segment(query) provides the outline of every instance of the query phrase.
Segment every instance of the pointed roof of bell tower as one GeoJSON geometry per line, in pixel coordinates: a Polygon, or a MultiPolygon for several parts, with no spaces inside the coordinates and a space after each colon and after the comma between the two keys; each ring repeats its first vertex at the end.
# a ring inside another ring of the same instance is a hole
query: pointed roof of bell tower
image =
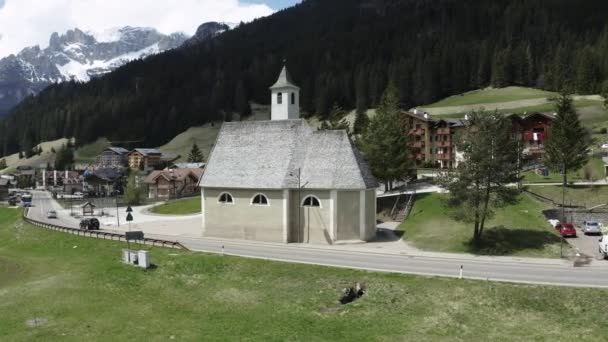
{"type": "Polygon", "coordinates": [[[277,81],[276,82],[270,89],[289,88],[301,89],[299,87],[294,84],[288,71],[284,60],[284,65],[277,81]]]}

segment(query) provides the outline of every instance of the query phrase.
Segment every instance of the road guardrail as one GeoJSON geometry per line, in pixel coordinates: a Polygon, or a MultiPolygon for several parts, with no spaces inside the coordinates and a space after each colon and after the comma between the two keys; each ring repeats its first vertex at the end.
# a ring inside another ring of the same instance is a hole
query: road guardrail
{"type": "MultiPolygon", "coordinates": [[[[105,240],[122,241],[127,242],[126,235],[123,234],[99,231],[82,230],[80,229],[60,226],[37,221],[27,217],[28,210],[24,210],[23,215],[23,219],[27,222],[35,226],[46,229],[70,234],[80,236],[105,240]]],[[[176,241],[171,241],[159,239],[145,238],[142,240],[134,241],[141,244],[166,248],[179,249],[188,251],[189,249],[182,244],[176,241]]]]}

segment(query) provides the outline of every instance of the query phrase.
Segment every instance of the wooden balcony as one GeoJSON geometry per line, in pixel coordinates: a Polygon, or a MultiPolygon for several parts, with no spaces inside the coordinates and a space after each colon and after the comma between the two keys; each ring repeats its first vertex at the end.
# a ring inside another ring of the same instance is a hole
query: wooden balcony
{"type": "Polygon", "coordinates": [[[425,146],[425,142],[423,141],[416,141],[415,143],[414,141],[413,147],[416,148],[424,148],[425,146]]]}
{"type": "Polygon", "coordinates": [[[419,128],[417,129],[412,129],[410,130],[410,134],[418,136],[421,136],[425,134],[425,129],[419,128]]]}
{"type": "Polygon", "coordinates": [[[425,159],[425,154],[421,153],[417,154],[416,155],[416,160],[420,161],[424,161],[425,159]]]}
{"type": "Polygon", "coordinates": [[[448,153],[446,154],[437,154],[437,160],[450,160],[452,159],[452,155],[448,153]]]}
{"type": "Polygon", "coordinates": [[[436,146],[439,147],[450,147],[452,146],[452,142],[449,140],[445,140],[447,141],[442,141],[436,142],[436,146]]]}
{"type": "Polygon", "coordinates": [[[451,133],[451,129],[449,128],[438,128],[437,130],[437,134],[440,135],[450,135],[451,133]]]}

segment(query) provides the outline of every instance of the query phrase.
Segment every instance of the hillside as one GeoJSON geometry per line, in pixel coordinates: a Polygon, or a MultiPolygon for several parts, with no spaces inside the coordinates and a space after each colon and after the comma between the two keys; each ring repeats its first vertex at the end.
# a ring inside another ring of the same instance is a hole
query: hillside
{"type": "Polygon", "coordinates": [[[79,145],[93,142],[102,136],[112,140],[143,140],[147,146],[159,146],[191,127],[229,118],[225,113],[249,113],[248,102],[268,104],[268,88],[276,77],[285,58],[295,82],[302,87],[301,104],[305,113],[326,117],[334,103],[348,109],[374,108],[389,81],[399,88],[400,101],[407,107],[430,103],[447,96],[485,87],[531,86],[552,91],[565,89],[581,94],[597,94],[608,76],[608,32],[604,14],[608,12],[608,2],[601,0],[587,0],[583,4],[566,0],[519,1],[449,0],[434,1],[416,0],[307,0],[301,4],[236,28],[208,42],[189,46],[129,64],[105,76],[84,84],[70,82],[49,87],[38,96],[26,99],[0,126],[0,145],[5,154],[29,148],[39,141],[53,140],[66,136],[75,136],[79,145]]]}
{"type": "Polygon", "coordinates": [[[7,163],[7,168],[3,170],[0,170],[0,174],[5,174],[13,172],[18,166],[31,166],[37,168],[42,168],[46,167],[48,163],[54,163],[55,157],[55,153],[52,152],[53,149],[57,151],[68,142],[68,139],[62,139],[64,138],[53,141],[43,142],[37,145],[36,148],[41,147],[43,152],[39,155],[36,155],[28,159],[24,158],[20,159],[18,153],[2,157],[7,163]]]}

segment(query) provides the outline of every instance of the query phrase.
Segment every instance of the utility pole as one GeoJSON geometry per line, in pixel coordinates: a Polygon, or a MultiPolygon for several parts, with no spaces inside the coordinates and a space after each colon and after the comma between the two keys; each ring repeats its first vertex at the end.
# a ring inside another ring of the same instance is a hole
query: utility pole
{"type": "Polygon", "coordinates": [[[298,242],[303,242],[301,238],[301,228],[302,230],[301,223],[301,212],[302,208],[301,203],[301,168],[298,168],[298,218],[298,242]]]}

